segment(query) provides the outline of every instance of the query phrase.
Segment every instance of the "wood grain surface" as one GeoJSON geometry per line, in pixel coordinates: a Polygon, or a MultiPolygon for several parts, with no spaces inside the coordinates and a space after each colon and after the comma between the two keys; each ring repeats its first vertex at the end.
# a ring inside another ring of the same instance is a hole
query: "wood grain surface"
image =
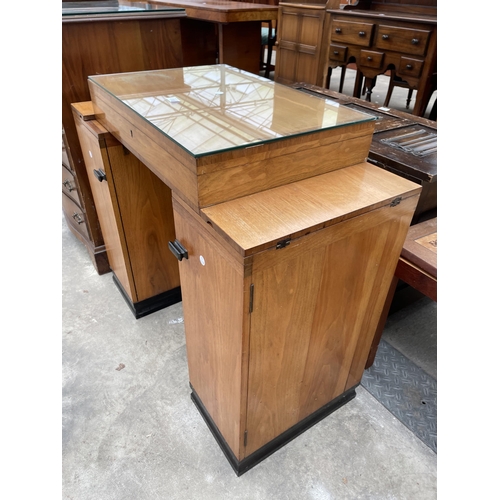
{"type": "Polygon", "coordinates": [[[360,164],[338,170],[227,202],[202,209],[201,213],[216,228],[227,236],[228,241],[234,242],[242,255],[248,255],[272,246],[282,239],[288,237],[295,238],[307,232],[312,232],[342,220],[390,203],[394,198],[417,196],[422,188],[418,185],[365,162],[360,164]]]}

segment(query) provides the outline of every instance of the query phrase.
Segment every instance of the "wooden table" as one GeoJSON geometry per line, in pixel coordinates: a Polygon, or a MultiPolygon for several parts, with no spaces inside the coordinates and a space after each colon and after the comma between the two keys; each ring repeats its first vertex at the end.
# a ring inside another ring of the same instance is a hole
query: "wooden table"
{"type": "MultiPolygon", "coordinates": [[[[88,78],[96,120],[161,181],[171,187],[176,238],[167,244],[178,260],[182,294],[189,377],[194,402],[236,473],[242,474],[302,432],[353,398],[361,377],[386,296],[421,189],[418,185],[366,162],[376,120],[372,117],[225,65],[218,65],[141,73],[95,76],[88,78]]],[[[121,210],[127,205],[128,190],[136,193],[131,201],[149,199],[149,184],[124,177],[125,186],[113,185],[121,210]]]]}
{"type": "MultiPolygon", "coordinates": [[[[185,9],[186,14],[189,19],[201,21],[205,23],[213,23],[217,28],[218,61],[211,61],[230,65],[256,74],[260,71],[261,25],[263,21],[278,20],[278,6],[274,5],[222,0],[155,0],[154,4],[160,4],[185,9]]],[[[196,37],[196,28],[190,35],[196,37]]]]}

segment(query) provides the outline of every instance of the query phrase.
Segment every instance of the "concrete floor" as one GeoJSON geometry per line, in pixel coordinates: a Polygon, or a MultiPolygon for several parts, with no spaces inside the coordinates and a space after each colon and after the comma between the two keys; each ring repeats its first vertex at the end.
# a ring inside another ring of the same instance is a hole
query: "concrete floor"
{"type": "MultiPolygon", "coordinates": [[[[354,399],[240,477],[236,476],[190,398],[184,336],[182,302],[136,321],[109,274],[98,276],[83,246],[70,231],[62,219],[62,498],[66,500],[212,500],[268,500],[393,499],[424,500],[437,498],[437,455],[360,385],[354,399]]],[[[436,350],[436,303],[423,298],[391,315],[384,332],[384,339],[433,377],[437,377],[436,350]]],[[[406,91],[398,101],[396,88],[391,106],[405,105],[406,91]]]]}

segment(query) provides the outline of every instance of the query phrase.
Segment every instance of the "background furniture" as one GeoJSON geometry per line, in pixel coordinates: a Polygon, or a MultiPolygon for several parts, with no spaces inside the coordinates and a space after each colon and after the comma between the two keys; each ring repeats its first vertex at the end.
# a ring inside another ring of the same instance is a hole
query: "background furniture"
{"type": "MultiPolygon", "coordinates": [[[[433,1],[423,1],[415,0],[404,3],[385,1],[365,1],[341,3],[338,9],[329,10],[331,17],[331,32],[328,65],[334,67],[355,61],[359,70],[364,76],[364,87],[369,101],[376,76],[384,73],[391,68],[395,75],[408,83],[410,89],[418,90],[412,114],[422,117],[434,89],[432,78],[437,70],[437,3],[433,1]]],[[[354,95],[359,98],[359,91],[354,95]]]]}
{"type": "Polygon", "coordinates": [[[182,10],[164,7],[157,10],[147,10],[148,3],[142,2],[140,11],[120,11],[120,2],[68,2],[63,5],[62,28],[62,116],[63,138],[63,211],[69,227],[73,233],[85,246],[98,273],[106,273],[110,270],[101,229],[89,180],[72,113],[71,104],[90,100],[87,79],[89,75],[175,67],[183,66],[180,20],[186,15],[182,10]]]}
{"type": "MultiPolygon", "coordinates": [[[[278,6],[264,2],[260,3],[245,2],[222,0],[155,0],[155,4],[171,6],[185,9],[187,17],[199,26],[201,22],[216,29],[217,50],[216,59],[203,62],[206,64],[221,63],[230,65],[257,74],[260,70],[260,47],[262,22],[276,20],[278,16],[278,6]]],[[[195,38],[199,36],[197,29],[193,26],[189,33],[190,37],[195,38]]],[[[186,59],[184,66],[192,65],[190,61],[186,59]]]]}
{"type": "MultiPolygon", "coordinates": [[[[421,189],[419,185],[365,162],[376,121],[372,117],[224,65],[151,72],[90,77],[89,82],[95,114],[99,122],[172,190],[176,239],[168,244],[179,261],[189,372],[192,398],[237,474],[243,473],[290,440],[355,396],[387,292],[421,189]]],[[[143,198],[147,198],[147,183],[139,183],[143,198]]]]}
{"type": "Polygon", "coordinates": [[[280,2],[279,7],[278,30],[275,77],[274,81],[285,84],[292,84],[298,82],[306,82],[325,87],[325,82],[327,70],[326,61],[328,50],[327,34],[330,18],[326,11],[326,3],[290,1],[292,2],[280,2]]]}
{"type": "Polygon", "coordinates": [[[422,117],[433,91],[436,89],[437,59],[437,6],[435,0],[409,0],[403,4],[396,1],[350,1],[328,0],[324,3],[280,3],[280,17],[278,30],[277,53],[275,80],[287,84],[302,82],[326,88],[332,69],[340,66],[344,72],[347,65],[355,63],[359,72],[353,96],[359,97],[363,94],[369,102],[376,76],[392,70],[396,76],[407,82],[410,89],[418,91],[412,113],[422,117]]]}
{"type": "Polygon", "coordinates": [[[276,66],[272,64],[272,58],[277,36],[276,21],[269,21],[265,23],[262,23],[261,34],[261,46],[260,69],[265,71],[264,77],[269,78],[271,70],[273,72],[276,66]]]}
{"type": "Polygon", "coordinates": [[[380,167],[422,185],[422,191],[412,220],[412,224],[437,216],[437,190],[438,186],[437,165],[437,122],[393,109],[388,109],[362,99],[351,97],[341,93],[305,83],[296,83],[293,87],[308,93],[328,99],[332,99],[341,104],[369,114],[377,118],[373,138],[368,155],[368,161],[380,167]]]}

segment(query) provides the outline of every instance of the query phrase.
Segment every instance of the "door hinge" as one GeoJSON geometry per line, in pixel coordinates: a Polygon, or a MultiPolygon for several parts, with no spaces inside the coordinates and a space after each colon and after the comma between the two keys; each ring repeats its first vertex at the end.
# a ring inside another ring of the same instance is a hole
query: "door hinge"
{"type": "Polygon", "coordinates": [[[291,238],[286,238],[286,239],[279,241],[276,245],[276,249],[281,249],[289,245],[291,241],[291,238]]]}
{"type": "Polygon", "coordinates": [[[249,431],[245,430],[244,435],[244,447],[248,446],[247,445],[247,442],[248,432],[249,431]]]}
{"type": "Polygon", "coordinates": [[[253,311],[253,306],[254,290],[254,286],[253,282],[250,286],[250,297],[249,308],[249,312],[252,313],[253,311]]]}

